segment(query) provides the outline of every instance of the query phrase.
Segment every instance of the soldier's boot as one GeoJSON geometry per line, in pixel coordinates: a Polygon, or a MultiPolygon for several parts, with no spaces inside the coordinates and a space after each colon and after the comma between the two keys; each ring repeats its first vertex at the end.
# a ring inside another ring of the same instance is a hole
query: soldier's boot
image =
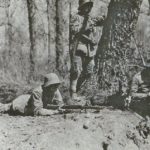
{"type": "Polygon", "coordinates": [[[10,111],[12,104],[11,103],[5,104],[0,103],[0,113],[6,113],[10,111]]]}

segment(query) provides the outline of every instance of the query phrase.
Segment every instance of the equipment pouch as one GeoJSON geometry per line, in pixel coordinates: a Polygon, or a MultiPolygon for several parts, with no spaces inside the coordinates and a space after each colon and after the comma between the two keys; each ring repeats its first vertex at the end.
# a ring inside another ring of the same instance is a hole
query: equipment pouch
{"type": "Polygon", "coordinates": [[[79,42],[77,47],[76,54],[80,54],[79,55],[81,54],[86,56],[88,51],[88,48],[86,44],[82,43],[79,42]]]}

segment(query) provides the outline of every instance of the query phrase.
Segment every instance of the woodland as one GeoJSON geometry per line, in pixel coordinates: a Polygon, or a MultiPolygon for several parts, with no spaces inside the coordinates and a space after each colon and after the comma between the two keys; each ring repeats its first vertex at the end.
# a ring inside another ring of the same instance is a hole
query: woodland
{"type": "MultiPolygon", "coordinates": [[[[20,0],[1,0],[0,7],[0,32],[1,36],[0,41],[0,54],[1,52],[0,61],[0,73],[1,81],[8,82],[15,81],[16,83],[21,82],[29,83],[40,80],[43,74],[50,72],[55,72],[67,82],[66,80],[69,80],[70,62],[69,49],[69,37],[70,33],[69,29],[70,21],[70,15],[77,12],[78,5],[78,1],[58,0],[28,0],[24,1],[20,0]]],[[[99,45],[97,49],[97,55],[95,56],[98,80],[102,88],[111,88],[112,83],[116,83],[111,79],[120,80],[125,83],[128,78],[131,78],[129,72],[133,72],[143,66],[141,56],[145,59],[150,56],[149,43],[149,3],[145,0],[144,1],[140,0],[137,1],[133,0],[128,1],[120,0],[95,0],[92,15],[97,16],[106,15],[105,27],[100,29],[101,38],[99,40],[99,45]]]]}
{"type": "MultiPolygon", "coordinates": [[[[12,83],[20,85],[21,84],[30,84],[42,81],[42,76],[47,73],[52,72],[56,73],[64,80],[66,88],[69,88],[70,60],[70,28],[70,17],[73,13],[77,13],[78,4],[78,0],[73,1],[65,0],[24,0],[26,1],[18,0],[1,0],[0,7],[0,54],[0,73],[1,83],[12,83]]],[[[100,37],[95,60],[96,66],[94,85],[98,85],[99,89],[109,90],[109,92],[115,93],[119,91],[123,91],[128,89],[130,81],[133,75],[142,68],[143,59],[145,60],[150,57],[149,40],[150,36],[149,7],[149,0],[126,0],[128,1],[120,0],[95,0],[92,15],[97,16],[105,15],[106,19],[104,27],[100,27],[99,31],[100,37]]]]}
{"type": "MultiPolygon", "coordinates": [[[[7,114],[0,114],[0,149],[5,150],[33,150],[37,149],[44,150],[92,150],[96,149],[103,150],[149,150],[150,144],[150,118],[144,118],[131,110],[124,108],[125,104],[125,100],[130,94],[130,89],[133,76],[142,69],[144,62],[150,58],[150,0],[95,0],[91,14],[93,17],[98,16],[106,16],[104,26],[98,28],[99,39],[95,61],[94,73],[91,79],[84,84],[78,94],[84,96],[86,100],[97,101],[102,105],[108,104],[112,106],[107,106],[99,112],[90,112],[83,111],[66,114],[61,114],[47,117],[15,116],[10,116],[7,114]]],[[[12,101],[18,96],[22,94],[30,93],[34,87],[43,83],[43,76],[47,73],[53,72],[57,74],[63,82],[60,88],[64,101],[69,100],[70,73],[71,59],[70,61],[71,45],[71,33],[70,28],[72,15],[78,11],[78,0],[0,0],[0,102],[7,103],[12,101]]]]}

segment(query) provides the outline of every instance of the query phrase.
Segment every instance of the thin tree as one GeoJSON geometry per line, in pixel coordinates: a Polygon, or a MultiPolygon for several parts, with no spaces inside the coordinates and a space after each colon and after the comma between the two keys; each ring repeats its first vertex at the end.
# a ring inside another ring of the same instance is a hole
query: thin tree
{"type": "Polygon", "coordinates": [[[34,0],[27,0],[28,17],[29,23],[29,28],[30,44],[30,68],[29,79],[34,79],[36,70],[35,68],[36,62],[36,27],[35,29],[36,22],[35,11],[36,11],[35,7],[35,3],[34,0]]]}
{"type": "Polygon", "coordinates": [[[46,0],[47,6],[47,15],[48,29],[48,63],[50,66],[51,54],[51,37],[50,24],[50,18],[51,20],[50,15],[50,1],[48,0],[46,0]]]}
{"type": "Polygon", "coordinates": [[[64,38],[63,33],[64,35],[63,31],[64,33],[64,22],[63,9],[64,1],[60,0],[56,0],[55,7],[56,5],[56,69],[61,75],[64,70],[63,68],[64,66],[64,57],[63,59],[64,55],[64,38]]]}
{"type": "Polygon", "coordinates": [[[12,29],[10,21],[10,0],[8,0],[4,1],[2,4],[1,2],[1,7],[4,8],[5,8],[6,23],[5,24],[5,50],[3,56],[3,63],[4,71],[7,72],[7,68],[8,68],[9,61],[8,61],[10,57],[11,47],[11,33],[12,29]]]}
{"type": "Polygon", "coordinates": [[[150,0],[148,0],[149,6],[149,16],[150,14],[150,0]]]}

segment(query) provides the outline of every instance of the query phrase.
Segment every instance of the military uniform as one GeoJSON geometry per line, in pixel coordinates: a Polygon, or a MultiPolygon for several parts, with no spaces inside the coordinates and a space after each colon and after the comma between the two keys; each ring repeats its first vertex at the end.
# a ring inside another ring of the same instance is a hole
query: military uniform
{"type": "Polygon", "coordinates": [[[45,98],[43,90],[41,86],[40,86],[33,90],[33,91],[31,95],[22,95],[15,99],[12,103],[11,109],[12,113],[27,115],[40,115],[44,114],[47,110],[46,108],[48,104],[61,104],[63,103],[61,94],[60,93],[58,89],[54,94],[53,92],[49,98],[45,98]]]}
{"type": "Polygon", "coordinates": [[[30,115],[49,115],[55,113],[53,112],[55,111],[46,109],[48,104],[62,105],[63,103],[62,97],[59,90],[57,89],[53,92],[45,90],[45,88],[48,88],[53,85],[60,84],[60,82],[57,76],[53,73],[52,73],[45,76],[45,80],[43,85],[38,87],[35,89],[33,91],[31,95],[25,94],[27,95],[22,95],[16,98],[12,103],[8,104],[1,104],[0,107],[0,112],[8,112],[12,114],[30,115]],[[50,92],[48,94],[48,97],[46,92],[50,92]]]}
{"type": "Polygon", "coordinates": [[[150,114],[150,94],[149,96],[150,90],[150,79],[146,80],[145,81],[143,74],[142,76],[142,72],[140,72],[136,74],[133,78],[131,89],[131,93],[132,99],[131,104],[131,108],[136,111],[142,115],[144,115],[144,116],[148,114],[150,114]]]}
{"type": "MultiPolygon", "coordinates": [[[[74,14],[71,18],[71,25],[72,45],[72,49],[71,68],[71,73],[70,78],[71,76],[71,84],[70,89],[72,94],[77,92],[80,88],[80,87],[86,79],[90,78],[93,72],[94,65],[94,56],[95,56],[99,38],[100,38],[100,34],[99,34],[97,26],[102,26],[104,21],[104,17],[93,17],[89,14],[82,16],[78,14],[74,14]]],[[[91,4],[92,4],[91,1],[85,0],[85,2],[81,0],[79,1],[79,5],[82,1],[81,7],[82,5],[82,7],[89,2],[91,4]]]]}

